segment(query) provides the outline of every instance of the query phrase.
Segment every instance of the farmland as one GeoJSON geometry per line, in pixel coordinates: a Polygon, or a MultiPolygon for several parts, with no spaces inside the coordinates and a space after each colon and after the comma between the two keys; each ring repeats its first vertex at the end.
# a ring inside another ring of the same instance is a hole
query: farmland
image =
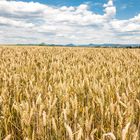
{"type": "Polygon", "coordinates": [[[46,47],[0,47],[0,140],[4,139],[7,140],[61,140],[139,140],[140,134],[140,49],[124,49],[102,48],[84,48],[46,47]]]}

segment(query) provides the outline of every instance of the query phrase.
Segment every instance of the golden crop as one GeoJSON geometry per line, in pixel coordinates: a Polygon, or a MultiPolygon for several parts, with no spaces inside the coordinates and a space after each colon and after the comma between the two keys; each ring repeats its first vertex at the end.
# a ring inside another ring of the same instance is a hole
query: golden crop
{"type": "Polygon", "coordinates": [[[0,140],[4,139],[5,140],[139,140],[140,134],[140,49],[119,49],[71,48],[67,48],[31,47],[1,47],[0,50],[0,140]]]}

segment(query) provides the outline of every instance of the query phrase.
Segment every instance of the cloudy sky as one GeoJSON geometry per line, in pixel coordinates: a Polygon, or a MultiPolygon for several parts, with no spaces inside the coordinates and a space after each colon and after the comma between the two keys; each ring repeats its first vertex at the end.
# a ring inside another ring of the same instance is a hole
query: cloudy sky
{"type": "Polygon", "coordinates": [[[7,44],[24,43],[39,43],[43,42],[51,44],[51,43],[58,44],[67,44],[71,43],[78,44],[101,43],[116,43],[129,44],[136,43],[140,44],[140,0],[78,0],[25,0],[0,0],[0,44],[9,43],[7,44]]]}

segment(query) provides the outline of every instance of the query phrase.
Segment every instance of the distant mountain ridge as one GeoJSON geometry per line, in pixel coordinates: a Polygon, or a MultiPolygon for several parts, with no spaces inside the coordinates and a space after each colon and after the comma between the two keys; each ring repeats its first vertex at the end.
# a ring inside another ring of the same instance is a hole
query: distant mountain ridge
{"type": "Polygon", "coordinates": [[[140,44],[113,44],[109,43],[101,44],[91,44],[93,43],[87,44],[83,44],[79,45],[70,43],[72,44],[53,44],[41,43],[39,44],[17,44],[15,45],[25,46],[23,45],[30,46],[60,46],[64,47],[62,46],[75,47],[102,47],[105,48],[103,47],[110,48],[112,47],[113,48],[140,48],[140,44]]]}
{"type": "Polygon", "coordinates": [[[106,47],[121,48],[140,48],[140,44],[107,44],[109,43],[103,44],[91,44],[93,43],[89,44],[83,44],[79,45],[73,44],[68,44],[64,45],[60,44],[41,44],[43,43],[39,44],[45,46],[43,45],[47,46],[45,45],[50,46],[61,46],[76,47],[80,47],[78,46],[83,47],[106,47]]]}

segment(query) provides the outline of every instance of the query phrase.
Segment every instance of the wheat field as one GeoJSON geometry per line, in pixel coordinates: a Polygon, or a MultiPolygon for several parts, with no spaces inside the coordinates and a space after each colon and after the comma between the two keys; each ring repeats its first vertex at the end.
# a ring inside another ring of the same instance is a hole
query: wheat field
{"type": "Polygon", "coordinates": [[[0,140],[139,140],[140,138],[140,59],[140,49],[124,49],[102,48],[79,48],[51,47],[0,47],[0,140]]]}

